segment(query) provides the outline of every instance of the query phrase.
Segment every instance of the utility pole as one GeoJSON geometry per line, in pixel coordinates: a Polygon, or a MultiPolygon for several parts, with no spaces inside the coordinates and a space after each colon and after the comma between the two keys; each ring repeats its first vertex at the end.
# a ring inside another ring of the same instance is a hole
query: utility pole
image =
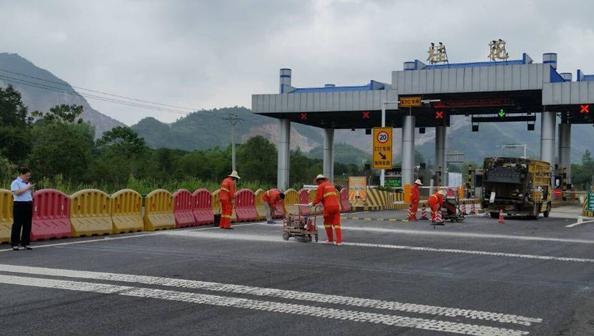
{"type": "Polygon", "coordinates": [[[241,120],[236,113],[232,113],[230,112],[227,117],[226,117],[222,119],[228,121],[231,127],[231,133],[232,163],[232,170],[235,171],[236,169],[236,156],[235,135],[235,127],[241,120]]]}

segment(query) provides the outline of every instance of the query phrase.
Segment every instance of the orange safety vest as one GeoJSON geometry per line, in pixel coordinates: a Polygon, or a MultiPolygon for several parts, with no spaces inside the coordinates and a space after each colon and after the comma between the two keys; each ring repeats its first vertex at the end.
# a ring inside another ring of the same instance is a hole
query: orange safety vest
{"type": "Polygon", "coordinates": [[[325,181],[318,185],[315,199],[313,203],[316,204],[323,203],[324,209],[339,208],[339,194],[333,184],[328,181],[325,181]]]}
{"type": "Polygon", "coordinates": [[[219,198],[221,202],[228,202],[233,200],[235,196],[236,191],[236,187],[234,179],[230,177],[227,177],[222,181],[219,194],[219,198]]]}
{"type": "Polygon", "coordinates": [[[281,201],[280,195],[280,191],[277,189],[272,189],[265,192],[262,200],[272,206],[276,204],[281,201]]]}

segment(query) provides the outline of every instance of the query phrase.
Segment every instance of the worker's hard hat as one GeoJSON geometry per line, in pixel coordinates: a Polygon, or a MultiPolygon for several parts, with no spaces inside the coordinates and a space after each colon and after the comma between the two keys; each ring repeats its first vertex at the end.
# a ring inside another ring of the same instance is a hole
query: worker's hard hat
{"type": "Polygon", "coordinates": [[[327,179],[327,177],[326,177],[322,174],[318,174],[315,179],[314,181],[318,182],[316,181],[323,179],[327,179]]]}
{"type": "Polygon", "coordinates": [[[439,190],[438,193],[444,196],[446,195],[446,191],[444,190],[439,190]]]}
{"type": "Polygon", "coordinates": [[[237,171],[233,170],[235,171],[231,171],[233,172],[227,176],[234,178],[239,179],[240,179],[239,175],[238,175],[237,171]]]}
{"type": "Polygon", "coordinates": [[[420,179],[416,179],[416,181],[414,183],[418,185],[423,185],[420,179]]]}

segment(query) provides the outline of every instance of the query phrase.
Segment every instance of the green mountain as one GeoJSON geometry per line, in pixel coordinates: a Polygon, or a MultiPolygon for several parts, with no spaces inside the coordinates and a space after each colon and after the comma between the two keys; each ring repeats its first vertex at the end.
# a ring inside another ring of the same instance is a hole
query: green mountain
{"type": "MultiPolygon", "coordinates": [[[[233,107],[210,110],[204,110],[192,113],[170,124],[163,123],[153,118],[146,118],[131,127],[143,137],[149,146],[156,148],[171,148],[188,150],[212,148],[217,146],[221,147],[229,145],[231,141],[231,126],[227,119],[231,113],[236,115],[239,120],[236,125],[235,130],[236,143],[242,143],[254,136],[261,135],[276,143],[278,136],[278,127],[276,119],[266,117],[254,114],[248,109],[243,107],[233,107]]],[[[315,128],[303,125],[292,124],[291,143],[293,150],[298,147],[307,152],[317,146],[323,141],[321,131],[315,128]]]]}
{"type": "Polygon", "coordinates": [[[85,98],[75,91],[72,86],[48,71],[39,67],[17,54],[9,53],[0,53],[0,87],[12,86],[21,93],[23,102],[30,112],[34,111],[47,112],[51,107],[61,104],[74,104],[83,106],[83,110],[82,119],[92,124],[95,128],[95,136],[100,137],[102,133],[114,127],[121,126],[125,126],[122,123],[99,112],[91,107],[85,98]]]}
{"type": "MultiPolygon", "coordinates": [[[[336,162],[348,164],[362,165],[363,161],[370,161],[370,154],[351,145],[343,143],[336,143],[334,150],[334,154],[336,162]]],[[[323,146],[316,147],[308,153],[308,156],[312,158],[323,159],[323,146]]]]}

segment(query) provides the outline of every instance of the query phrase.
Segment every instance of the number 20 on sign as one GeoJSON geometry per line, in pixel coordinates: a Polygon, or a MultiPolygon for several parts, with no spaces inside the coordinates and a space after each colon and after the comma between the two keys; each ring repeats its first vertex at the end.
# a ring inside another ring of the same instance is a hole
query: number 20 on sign
{"type": "Polygon", "coordinates": [[[392,147],[393,143],[392,132],[392,128],[388,127],[381,128],[373,128],[373,150],[372,167],[375,169],[392,169],[392,147]]]}

